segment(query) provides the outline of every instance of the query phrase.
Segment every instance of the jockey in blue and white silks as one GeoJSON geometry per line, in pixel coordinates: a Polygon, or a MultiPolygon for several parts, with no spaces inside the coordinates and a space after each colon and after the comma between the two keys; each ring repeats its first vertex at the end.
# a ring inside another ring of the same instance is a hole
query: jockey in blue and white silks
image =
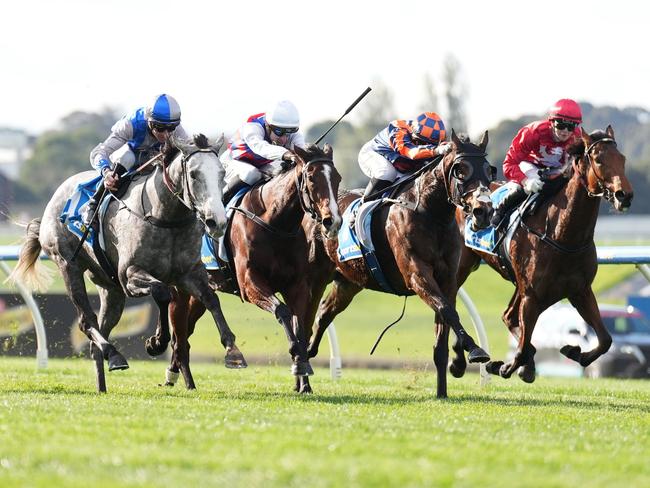
{"type": "Polygon", "coordinates": [[[245,124],[230,138],[227,149],[221,156],[221,162],[226,170],[224,194],[224,202],[228,201],[237,191],[246,185],[252,185],[261,179],[264,174],[275,174],[281,170],[282,161],[290,162],[294,156],[291,151],[295,146],[303,148],[305,144],[304,136],[299,132],[299,115],[295,106],[289,100],[284,100],[277,103],[270,111],[250,116],[245,124]]]}
{"type": "Polygon", "coordinates": [[[103,181],[90,201],[84,220],[84,224],[89,224],[98,203],[98,196],[104,194],[104,188],[113,191],[117,190],[120,177],[135,166],[144,162],[159,152],[162,146],[172,132],[178,138],[187,139],[187,134],[180,124],[181,112],[178,102],[171,96],[167,94],[159,94],[150,105],[137,109],[134,113],[125,116],[116,122],[111,129],[111,133],[108,138],[93,149],[90,154],[91,165],[100,172],[103,177],[103,181]]]}
{"type": "Polygon", "coordinates": [[[103,174],[118,163],[128,170],[136,164],[142,163],[161,148],[167,137],[167,132],[172,132],[176,136],[187,139],[187,135],[180,123],[181,112],[177,101],[169,95],[161,94],[156,97],[151,105],[137,109],[134,113],[124,116],[113,125],[109,137],[93,149],[90,154],[90,161],[92,166],[103,174]]]}

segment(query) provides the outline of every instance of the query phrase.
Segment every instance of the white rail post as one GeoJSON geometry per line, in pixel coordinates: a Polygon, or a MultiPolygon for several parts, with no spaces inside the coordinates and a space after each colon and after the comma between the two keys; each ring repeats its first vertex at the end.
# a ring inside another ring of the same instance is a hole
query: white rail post
{"type": "MultiPolygon", "coordinates": [[[[477,309],[473,303],[468,293],[461,287],[458,291],[458,295],[463,302],[469,314],[477,334],[480,346],[489,354],[489,348],[487,336],[484,326],[477,309]]],[[[480,383],[482,387],[488,384],[490,379],[484,364],[480,364],[480,383]]]]}
{"type": "MultiPolygon", "coordinates": [[[[35,328],[37,340],[37,347],[36,356],[38,369],[43,369],[47,367],[48,359],[47,340],[43,320],[37,305],[31,293],[23,284],[17,281],[15,283],[20,293],[31,312],[35,328]]],[[[11,270],[7,264],[3,261],[0,261],[0,266],[5,273],[9,276],[11,274],[11,270]]]]}
{"type": "Polygon", "coordinates": [[[337,336],[335,328],[334,323],[330,323],[327,329],[328,338],[330,349],[330,375],[333,380],[339,380],[342,376],[342,364],[337,336]]]}

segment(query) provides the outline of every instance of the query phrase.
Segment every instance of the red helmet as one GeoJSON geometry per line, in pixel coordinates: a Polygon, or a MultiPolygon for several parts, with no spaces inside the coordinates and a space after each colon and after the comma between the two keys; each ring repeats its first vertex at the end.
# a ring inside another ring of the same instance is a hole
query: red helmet
{"type": "Polygon", "coordinates": [[[424,112],[418,116],[416,120],[412,122],[413,134],[417,137],[433,144],[437,144],[445,139],[446,135],[446,132],[444,124],[441,118],[435,112],[424,112]]]}
{"type": "Polygon", "coordinates": [[[579,105],[573,99],[559,99],[549,111],[549,120],[560,119],[571,121],[578,123],[582,123],[582,113],[579,105]]]}

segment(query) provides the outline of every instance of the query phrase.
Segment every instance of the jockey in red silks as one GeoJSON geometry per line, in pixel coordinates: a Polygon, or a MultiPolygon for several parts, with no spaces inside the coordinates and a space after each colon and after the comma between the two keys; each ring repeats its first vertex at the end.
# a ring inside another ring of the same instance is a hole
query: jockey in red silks
{"type": "Polygon", "coordinates": [[[261,179],[263,175],[275,175],[294,160],[295,156],[291,149],[295,147],[305,148],[305,138],[299,131],[299,114],[293,103],[287,100],[282,100],[267,112],[250,116],[247,121],[234,135],[229,141],[227,150],[223,153],[220,159],[226,171],[223,201],[226,203],[243,187],[254,184],[261,179]]]}
{"type": "Polygon", "coordinates": [[[446,154],[452,147],[450,143],[443,142],[446,135],[445,127],[441,118],[435,112],[424,112],[413,120],[395,120],[362,147],[358,156],[359,165],[363,173],[370,178],[362,198],[365,203],[371,195],[377,196],[381,191],[391,185],[398,177],[418,170],[437,155],[446,154]]]}
{"type": "Polygon", "coordinates": [[[83,222],[88,226],[98,204],[99,196],[104,194],[104,188],[113,191],[117,190],[121,176],[136,165],[141,164],[160,151],[164,143],[171,134],[182,139],[188,139],[187,133],[180,124],[181,114],[180,106],[173,96],[166,94],[159,94],[148,106],[139,108],[129,115],[124,116],[115,123],[111,129],[111,133],[106,140],[97,145],[90,153],[90,160],[92,167],[99,171],[103,177],[103,181],[90,201],[83,222]]]}
{"type": "Polygon", "coordinates": [[[568,161],[567,147],[576,141],[580,136],[579,126],[582,122],[582,114],[580,106],[572,99],[559,99],[550,110],[547,120],[533,122],[520,129],[510,145],[503,163],[504,174],[508,181],[505,186],[508,187],[508,191],[494,213],[491,224],[496,226],[510,210],[523,201],[528,194],[539,193],[545,184],[540,175],[540,170],[544,170],[545,175],[551,178],[563,172],[568,161]]]}

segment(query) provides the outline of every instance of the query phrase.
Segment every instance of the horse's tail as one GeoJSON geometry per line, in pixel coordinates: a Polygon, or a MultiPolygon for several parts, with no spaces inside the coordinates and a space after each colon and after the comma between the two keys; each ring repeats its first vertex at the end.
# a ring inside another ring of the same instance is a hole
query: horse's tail
{"type": "Polygon", "coordinates": [[[25,285],[32,290],[45,291],[52,282],[53,272],[40,263],[39,257],[41,250],[41,244],[39,238],[41,219],[34,219],[27,224],[26,233],[26,237],[23,245],[20,251],[18,263],[15,268],[6,281],[16,284],[20,283],[25,285]]]}

